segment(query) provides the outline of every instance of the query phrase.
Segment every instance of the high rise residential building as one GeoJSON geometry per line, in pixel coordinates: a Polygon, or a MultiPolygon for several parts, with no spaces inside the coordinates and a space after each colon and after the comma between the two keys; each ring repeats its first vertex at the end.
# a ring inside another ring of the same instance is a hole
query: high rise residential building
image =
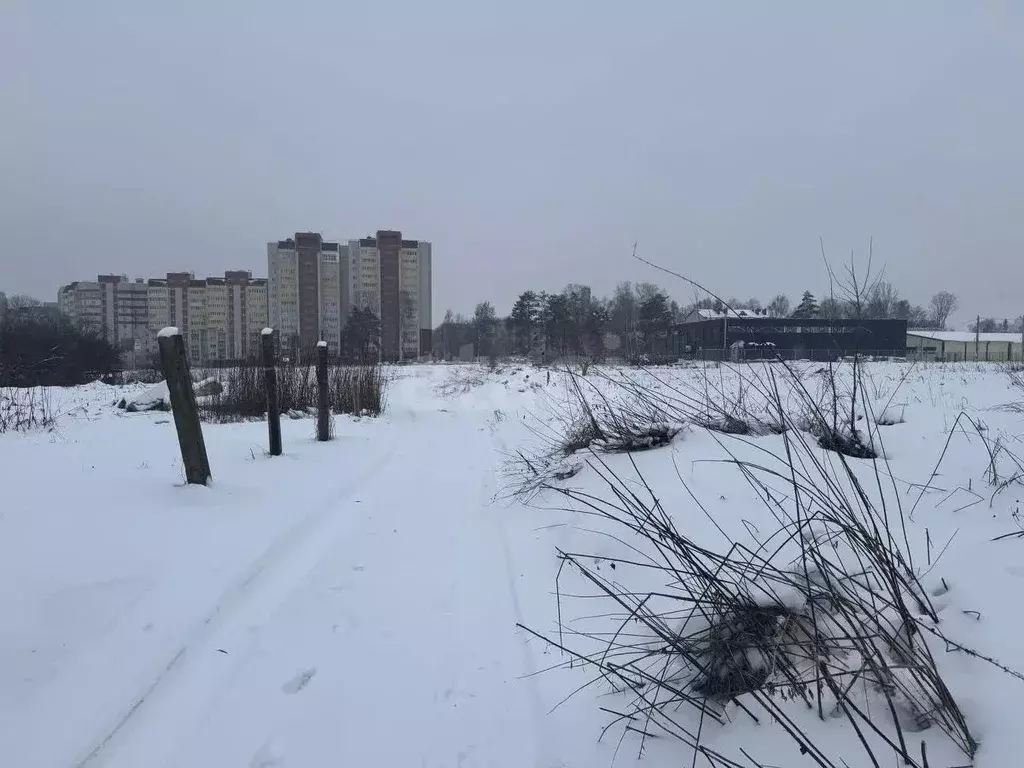
{"type": "Polygon", "coordinates": [[[224,278],[227,302],[226,323],[226,352],[228,359],[242,359],[257,356],[260,352],[260,336],[262,329],[269,324],[268,307],[268,280],[264,278],[253,278],[251,273],[246,271],[227,271],[224,278]]]}
{"type": "Polygon", "coordinates": [[[318,232],[297,233],[293,238],[267,243],[269,285],[268,296],[270,326],[278,332],[283,354],[295,356],[312,347],[320,340],[326,341],[330,352],[335,355],[340,351],[341,331],[343,322],[342,303],[341,263],[347,256],[347,248],[336,242],[325,241],[318,232]]]}
{"type": "Polygon", "coordinates": [[[380,230],[375,236],[349,241],[348,252],[343,260],[342,274],[346,273],[349,287],[347,301],[343,300],[346,320],[351,307],[373,311],[381,320],[381,354],[384,359],[414,359],[430,353],[432,321],[432,263],[431,242],[404,239],[400,231],[380,230]]]}
{"type": "Polygon", "coordinates": [[[130,364],[141,364],[157,353],[157,333],[166,326],[176,326],[181,329],[191,361],[195,364],[250,357],[259,351],[259,332],[267,323],[267,279],[253,278],[248,271],[228,271],[223,278],[196,279],[190,272],[167,273],[164,278],[130,281],[124,276],[100,275],[95,282],[77,282],[61,288],[58,294],[58,310],[80,327],[94,329],[118,347],[130,364]]]}
{"type": "Polygon", "coordinates": [[[176,326],[182,331],[191,361],[195,363],[245,359],[258,355],[260,330],[268,324],[267,278],[253,278],[249,271],[226,271],[223,278],[215,277],[196,279],[192,273],[168,273],[165,279],[149,280],[149,326],[154,335],[164,326],[176,326]]]}
{"type": "MultiPolygon", "coordinates": [[[[77,281],[61,287],[58,293],[58,303],[59,311],[80,328],[105,335],[104,320],[104,314],[101,308],[101,287],[98,282],[84,281],[77,281]]],[[[108,333],[113,333],[111,328],[108,333]]]]}
{"type": "Polygon", "coordinates": [[[155,340],[148,332],[147,284],[141,278],[133,281],[122,275],[99,275],[96,281],[84,281],[74,282],[61,288],[58,293],[57,307],[59,312],[69,318],[79,327],[96,332],[126,355],[138,355],[146,353],[155,347],[155,340]]]}

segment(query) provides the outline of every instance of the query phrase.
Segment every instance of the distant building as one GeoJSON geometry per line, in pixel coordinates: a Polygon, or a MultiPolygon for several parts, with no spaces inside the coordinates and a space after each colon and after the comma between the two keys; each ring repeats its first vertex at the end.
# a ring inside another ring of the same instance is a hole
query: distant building
{"type": "Polygon", "coordinates": [[[284,354],[295,355],[325,339],[332,354],[339,352],[342,332],[354,307],[370,311],[381,320],[380,355],[386,360],[415,359],[431,352],[431,246],[430,242],[404,239],[399,231],[381,230],[373,237],[349,240],[346,244],[326,240],[317,232],[296,233],[295,237],[267,243],[269,284],[268,298],[270,326],[278,332],[284,354]]]}
{"type": "Polygon", "coordinates": [[[195,364],[204,364],[227,359],[238,359],[251,356],[257,348],[259,331],[267,324],[267,280],[252,278],[248,271],[230,271],[222,278],[197,279],[189,272],[168,272],[164,278],[129,280],[126,276],[100,275],[95,282],[78,281],[62,287],[58,294],[57,310],[80,328],[98,333],[119,349],[128,365],[141,365],[152,359],[157,352],[156,334],[165,326],[175,326],[181,329],[191,361],[195,364]]]}
{"type": "Polygon", "coordinates": [[[347,248],[336,242],[324,241],[319,233],[297,233],[293,238],[267,243],[269,284],[268,293],[269,323],[279,335],[283,354],[295,356],[302,350],[312,348],[320,340],[326,341],[330,352],[336,355],[340,350],[343,296],[341,274],[341,262],[347,259],[347,248]]]}
{"type": "Polygon", "coordinates": [[[348,304],[374,313],[381,320],[381,355],[385,360],[415,359],[432,352],[432,247],[429,241],[403,239],[400,231],[380,230],[375,236],[349,241],[346,268],[349,283],[348,304]]]}
{"type": "Polygon", "coordinates": [[[906,343],[908,356],[920,360],[953,362],[962,361],[993,361],[998,362],[1021,361],[1024,347],[1021,333],[976,333],[968,331],[948,331],[912,330],[907,332],[906,343]]]}
{"type": "Polygon", "coordinates": [[[874,320],[772,317],[753,310],[718,312],[714,310],[697,310],[673,327],[671,348],[673,355],[721,359],[799,359],[830,360],[860,352],[864,354],[905,355],[907,338],[906,321],[890,319],[874,320]]]}

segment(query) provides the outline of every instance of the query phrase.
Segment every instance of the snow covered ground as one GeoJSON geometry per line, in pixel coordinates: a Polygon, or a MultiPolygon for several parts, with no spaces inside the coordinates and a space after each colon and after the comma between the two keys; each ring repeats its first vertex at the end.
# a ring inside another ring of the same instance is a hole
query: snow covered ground
{"type": "MultiPolygon", "coordinates": [[[[628,698],[596,684],[570,695],[594,677],[584,669],[565,669],[563,654],[515,625],[557,638],[556,549],[614,557],[623,550],[589,518],[549,492],[527,504],[509,497],[502,472],[509,455],[536,447],[538,419],[552,424],[568,407],[564,377],[527,368],[483,369],[437,366],[399,369],[382,419],[337,418],[333,442],[316,444],[312,420],[284,420],[284,456],[266,456],[266,424],[204,425],[214,481],[210,487],[185,487],[171,417],[165,413],[124,413],[110,403],[145,387],[90,386],[52,393],[61,416],[55,431],[0,435],[0,765],[46,768],[412,766],[580,768],[633,764],[643,744],[643,763],[658,768],[692,764],[692,752],[676,739],[603,730],[628,698]]],[[[877,363],[870,366],[870,399],[898,423],[878,429],[876,440],[891,466],[893,493],[914,515],[907,534],[924,587],[935,592],[945,634],[1015,670],[1024,670],[1020,593],[1024,576],[1024,539],[991,539],[1024,528],[1012,455],[1024,455],[1022,415],[994,407],[1024,396],[996,366],[877,363]],[[961,411],[983,422],[990,446],[1001,439],[998,482],[986,475],[992,460],[977,430],[953,428],[961,411]]],[[[691,426],[665,448],[605,459],[625,479],[641,471],[685,534],[710,548],[723,546],[723,532],[753,540],[772,523],[734,467],[721,463],[729,438],[691,426]]],[[[1024,700],[1024,682],[939,643],[937,664],[981,746],[973,764],[993,768],[1015,765],[1024,743],[1013,705],[1024,700]]],[[[767,765],[815,765],[777,725],[738,716],[704,732],[705,741],[745,765],[739,747],[767,765]]],[[[870,765],[849,722],[834,719],[809,725],[836,765],[870,765]]],[[[936,728],[910,736],[927,740],[932,768],[970,763],[936,728]]],[[[567,485],[599,494],[603,485],[594,467],[584,467],[567,485]]],[[[769,434],[731,450],[778,449],[784,438],[769,434]]],[[[656,374],[667,381],[704,375],[697,369],[665,369],[656,374]]],[[[713,373],[723,390],[736,391],[727,367],[713,373]]],[[[616,387],[597,383],[612,398],[616,387]]],[[[629,585],[627,568],[615,577],[629,585]]]]}

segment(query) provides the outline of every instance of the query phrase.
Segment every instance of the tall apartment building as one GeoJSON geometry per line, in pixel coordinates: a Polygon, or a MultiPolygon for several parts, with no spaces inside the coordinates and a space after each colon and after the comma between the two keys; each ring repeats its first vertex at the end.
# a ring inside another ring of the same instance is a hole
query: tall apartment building
{"type": "Polygon", "coordinates": [[[341,331],[343,325],[341,267],[342,260],[347,258],[347,249],[336,242],[324,241],[319,233],[297,233],[293,238],[267,243],[269,285],[268,296],[270,325],[278,332],[283,354],[295,356],[302,350],[311,348],[320,340],[326,341],[330,352],[336,354],[340,351],[341,331]]]}
{"type": "Polygon", "coordinates": [[[122,276],[100,275],[95,282],[76,282],[61,288],[58,294],[58,310],[79,326],[94,329],[118,347],[130,363],[141,364],[157,353],[157,333],[165,326],[178,326],[183,333],[191,361],[196,365],[220,360],[246,358],[258,353],[260,330],[267,325],[267,279],[253,279],[250,272],[229,270],[223,278],[196,279],[191,272],[167,273],[165,278],[130,281],[122,276]]]}
{"type": "Polygon", "coordinates": [[[401,231],[379,230],[376,236],[349,241],[347,259],[341,272],[348,273],[348,305],[370,310],[381,319],[381,355],[385,360],[414,359],[430,353],[432,321],[432,254],[430,241],[403,239],[401,231]]]}
{"type": "Polygon", "coordinates": [[[268,324],[267,278],[253,278],[249,271],[226,271],[223,278],[196,279],[192,273],[168,273],[164,279],[153,279],[148,282],[149,326],[154,336],[164,326],[177,326],[185,339],[190,359],[195,363],[207,363],[222,360],[237,360],[252,357],[259,353],[261,329],[268,324]]]}
{"type": "Polygon", "coordinates": [[[148,331],[147,285],[143,279],[131,281],[124,275],[99,275],[96,281],[78,281],[62,287],[58,293],[57,311],[69,318],[80,327],[100,334],[123,353],[142,356],[155,348],[155,338],[148,331]]]}

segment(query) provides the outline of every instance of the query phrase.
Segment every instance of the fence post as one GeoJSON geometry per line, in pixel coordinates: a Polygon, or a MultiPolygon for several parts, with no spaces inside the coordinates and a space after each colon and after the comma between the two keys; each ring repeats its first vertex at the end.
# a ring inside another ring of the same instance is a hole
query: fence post
{"type": "Polygon", "coordinates": [[[280,407],[277,389],[277,380],[273,328],[264,328],[261,333],[262,354],[267,402],[267,416],[269,435],[269,451],[271,456],[279,456],[282,452],[282,444],[280,420],[280,407]]]}
{"type": "Polygon", "coordinates": [[[326,341],[321,340],[317,344],[317,354],[316,371],[318,391],[317,441],[326,441],[330,440],[330,420],[328,374],[328,346],[326,341]]]}
{"type": "Polygon", "coordinates": [[[183,336],[177,327],[165,327],[158,333],[158,344],[163,374],[167,387],[186,476],[187,483],[206,485],[212,477],[202,432],[197,404],[187,358],[183,336]]]}

